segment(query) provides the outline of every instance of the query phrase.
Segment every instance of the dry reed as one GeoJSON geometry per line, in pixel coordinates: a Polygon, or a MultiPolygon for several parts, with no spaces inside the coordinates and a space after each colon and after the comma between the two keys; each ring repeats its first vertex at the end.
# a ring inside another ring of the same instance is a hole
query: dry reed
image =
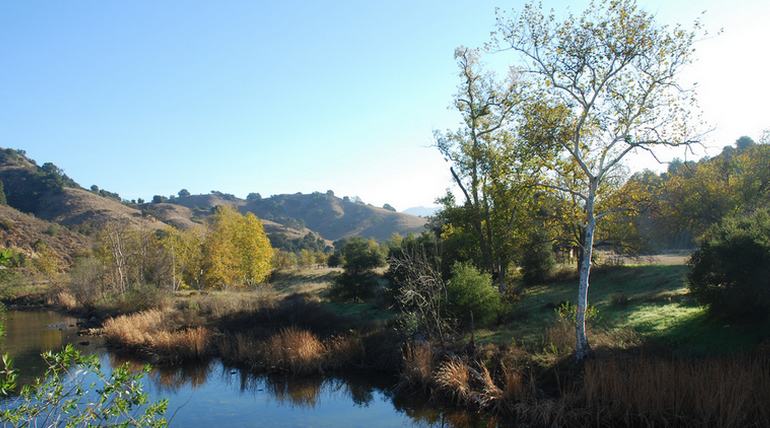
{"type": "Polygon", "coordinates": [[[756,426],[770,426],[770,359],[765,356],[723,358],[703,360],[670,360],[654,358],[613,359],[606,361],[589,361],[585,368],[584,392],[587,405],[602,410],[615,419],[645,424],[661,424],[682,423],[706,426],[733,427],[756,426]]]}
{"type": "Polygon", "coordinates": [[[403,353],[403,365],[401,375],[401,383],[405,386],[416,387],[426,389],[432,380],[433,364],[434,359],[432,346],[428,343],[413,343],[406,346],[403,353]]]}
{"type": "Polygon", "coordinates": [[[124,315],[108,319],[103,325],[102,333],[108,343],[120,345],[152,353],[165,360],[174,360],[200,358],[209,354],[209,345],[211,341],[211,332],[204,327],[189,328],[175,331],[164,329],[164,314],[159,310],[154,309],[129,315],[124,315]]]}
{"type": "Polygon", "coordinates": [[[263,361],[268,367],[279,370],[285,370],[295,373],[309,373],[321,371],[326,349],[325,345],[311,332],[292,327],[283,329],[265,341],[262,354],[263,361]]]}
{"type": "Polygon", "coordinates": [[[448,395],[458,404],[466,403],[470,400],[472,392],[470,383],[471,379],[470,369],[467,363],[456,357],[453,357],[441,364],[434,374],[433,379],[439,390],[448,395]]]}

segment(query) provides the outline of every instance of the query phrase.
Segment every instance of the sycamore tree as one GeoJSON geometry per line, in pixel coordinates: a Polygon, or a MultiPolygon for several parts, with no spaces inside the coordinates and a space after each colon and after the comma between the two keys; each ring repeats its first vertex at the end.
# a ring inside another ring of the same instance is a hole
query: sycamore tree
{"type": "Polygon", "coordinates": [[[686,146],[697,141],[696,127],[701,126],[697,119],[693,91],[685,89],[679,82],[682,69],[693,61],[696,38],[702,27],[697,20],[691,29],[659,24],[653,15],[640,9],[634,0],[606,0],[591,3],[583,14],[557,18],[553,12],[545,13],[540,5],[528,4],[515,16],[499,15],[497,30],[494,37],[498,47],[515,53],[522,80],[528,84],[528,99],[541,107],[529,112],[529,121],[521,126],[531,129],[545,123],[551,126],[534,133],[541,137],[533,143],[547,144],[558,150],[559,155],[550,165],[552,181],[542,184],[576,197],[582,209],[581,219],[583,235],[576,323],[576,359],[581,360],[590,352],[585,323],[592,253],[597,221],[607,214],[598,210],[607,180],[611,180],[629,153],[646,151],[652,153],[660,146],[686,146]],[[563,173],[563,165],[569,165],[566,181],[563,173]]]}

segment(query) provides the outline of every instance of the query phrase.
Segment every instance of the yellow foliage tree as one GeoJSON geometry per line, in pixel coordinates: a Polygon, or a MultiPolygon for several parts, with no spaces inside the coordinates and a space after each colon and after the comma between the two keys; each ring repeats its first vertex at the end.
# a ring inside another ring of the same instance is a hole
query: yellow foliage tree
{"type": "Polygon", "coordinates": [[[198,228],[193,228],[186,230],[170,229],[164,235],[162,239],[162,244],[168,255],[169,260],[172,289],[176,291],[178,288],[193,286],[199,289],[201,285],[203,266],[203,231],[198,228]]]}
{"type": "Polygon", "coordinates": [[[208,287],[225,288],[232,286],[252,286],[264,281],[270,273],[273,250],[261,223],[254,215],[250,213],[244,216],[237,212],[233,207],[217,207],[204,247],[205,261],[205,279],[208,287]]]}

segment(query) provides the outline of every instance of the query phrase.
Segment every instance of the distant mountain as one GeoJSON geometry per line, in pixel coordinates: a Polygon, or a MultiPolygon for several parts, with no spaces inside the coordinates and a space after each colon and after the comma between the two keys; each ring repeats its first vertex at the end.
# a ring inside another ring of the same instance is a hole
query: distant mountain
{"type": "Polygon", "coordinates": [[[331,241],[353,236],[359,236],[381,240],[387,239],[395,233],[404,234],[423,231],[426,220],[415,216],[396,212],[355,201],[349,198],[339,198],[330,192],[324,193],[316,192],[309,194],[291,194],[275,195],[268,198],[257,198],[245,200],[230,195],[218,193],[203,195],[194,195],[172,199],[167,203],[185,206],[194,214],[203,215],[217,205],[229,204],[235,206],[242,212],[251,212],[264,221],[270,221],[298,231],[308,230],[318,233],[323,239],[331,241]]]}
{"type": "Polygon", "coordinates": [[[428,207],[424,206],[419,206],[408,208],[402,211],[403,213],[416,216],[425,217],[429,217],[435,215],[441,208],[437,206],[428,207]]]}
{"type": "MultiPolygon", "coordinates": [[[[89,235],[108,222],[124,221],[137,226],[158,229],[170,226],[185,229],[204,222],[212,213],[215,206],[232,205],[242,212],[251,212],[261,219],[274,245],[284,248],[297,248],[302,240],[302,248],[322,248],[341,238],[356,236],[385,240],[396,233],[401,235],[423,231],[426,219],[369,205],[356,198],[338,198],[331,192],[324,193],[275,195],[264,199],[255,194],[247,200],[220,192],[163,199],[156,203],[135,204],[122,201],[118,195],[95,187],[85,190],[51,162],[40,166],[22,151],[10,149],[0,149],[0,181],[3,185],[8,205],[14,209],[52,223],[67,226],[70,230],[89,235]]],[[[0,221],[5,213],[0,212],[0,221]]]]}

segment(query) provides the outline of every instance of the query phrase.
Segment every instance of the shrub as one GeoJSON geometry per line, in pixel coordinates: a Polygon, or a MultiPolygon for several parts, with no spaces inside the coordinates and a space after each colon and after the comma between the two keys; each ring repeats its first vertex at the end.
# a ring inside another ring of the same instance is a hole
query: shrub
{"type": "Polygon", "coordinates": [[[691,257],[689,263],[691,270],[688,276],[690,290],[701,303],[708,305],[711,313],[721,317],[732,319],[766,317],[770,311],[770,212],[763,210],[747,216],[731,216],[709,229],[703,239],[701,246],[691,257]]]}
{"type": "Polygon", "coordinates": [[[479,325],[484,325],[493,321],[497,316],[501,305],[500,296],[497,290],[493,285],[491,275],[479,272],[472,264],[458,262],[453,266],[451,278],[447,285],[447,294],[449,310],[455,317],[466,325],[471,319],[479,325]]]}
{"type": "MultiPolygon", "coordinates": [[[[567,321],[574,325],[577,318],[577,305],[575,305],[570,302],[563,302],[554,310],[560,320],[567,321]]],[[[594,306],[588,305],[585,316],[586,322],[592,322],[598,320],[599,316],[599,310],[594,306]]]]}
{"type": "Polygon", "coordinates": [[[527,249],[524,253],[521,262],[521,266],[523,275],[522,278],[525,285],[532,285],[544,283],[546,281],[556,265],[554,256],[552,243],[544,233],[535,233],[530,239],[527,249]]]}

